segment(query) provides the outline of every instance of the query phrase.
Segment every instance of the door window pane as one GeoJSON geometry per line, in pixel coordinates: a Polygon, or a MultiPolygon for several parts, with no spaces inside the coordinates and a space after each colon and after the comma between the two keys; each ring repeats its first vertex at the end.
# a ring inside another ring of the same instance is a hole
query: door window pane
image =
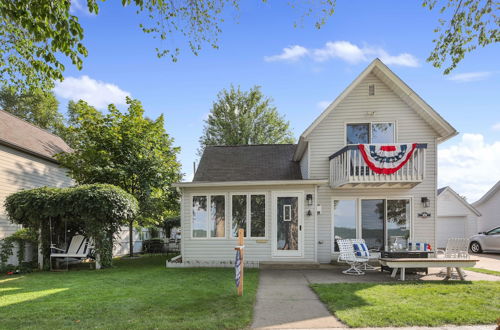
{"type": "Polygon", "coordinates": [[[346,127],[346,140],[347,144],[365,144],[369,143],[369,124],[348,124],[346,127]]]}
{"type": "Polygon", "coordinates": [[[192,233],[193,237],[207,237],[207,196],[193,196],[192,203],[192,233]]]}
{"type": "Polygon", "coordinates": [[[371,137],[371,143],[394,143],[394,124],[392,123],[374,123],[370,126],[372,126],[371,137]]]}
{"type": "Polygon", "coordinates": [[[251,195],[251,237],[265,237],[265,195],[251,195]]]}
{"type": "Polygon", "coordinates": [[[386,224],[387,230],[387,244],[389,249],[393,250],[406,249],[408,240],[410,235],[410,207],[409,200],[405,199],[400,200],[387,200],[387,220],[386,224]]]}
{"type": "Polygon", "coordinates": [[[361,200],[361,215],[362,237],[365,241],[369,249],[384,249],[384,224],[385,204],[385,200],[379,199],[375,199],[373,200],[361,200]]]}
{"type": "Polygon", "coordinates": [[[339,251],[338,246],[336,242],[337,239],[352,239],[356,238],[356,200],[335,200],[333,205],[334,209],[333,213],[334,229],[334,236],[335,240],[334,251],[339,251]]]}
{"type": "Polygon", "coordinates": [[[299,248],[299,238],[298,234],[299,230],[298,217],[298,197],[277,197],[277,250],[293,250],[297,251],[299,248]]]}
{"type": "Polygon", "coordinates": [[[247,195],[232,195],[232,229],[233,237],[238,237],[238,229],[245,229],[245,238],[247,233],[246,234],[247,202],[247,195]]]}
{"type": "Polygon", "coordinates": [[[218,195],[216,196],[211,196],[211,204],[210,225],[210,237],[225,237],[225,195],[218,195]]]}

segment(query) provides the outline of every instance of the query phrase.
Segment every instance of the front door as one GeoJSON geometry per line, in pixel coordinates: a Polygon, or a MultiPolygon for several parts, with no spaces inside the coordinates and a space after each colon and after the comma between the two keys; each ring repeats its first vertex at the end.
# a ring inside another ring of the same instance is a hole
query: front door
{"type": "Polygon", "coordinates": [[[275,193],[273,197],[273,256],[292,257],[298,257],[302,256],[303,232],[303,193],[275,193]]]}

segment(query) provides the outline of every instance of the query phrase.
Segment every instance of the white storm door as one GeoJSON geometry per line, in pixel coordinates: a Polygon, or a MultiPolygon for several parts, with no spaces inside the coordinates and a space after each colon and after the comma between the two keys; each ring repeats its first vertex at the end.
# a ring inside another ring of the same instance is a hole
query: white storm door
{"type": "Polygon", "coordinates": [[[272,206],[272,220],[273,228],[272,232],[273,246],[273,256],[282,257],[299,257],[303,255],[303,193],[280,192],[273,194],[272,206]]]}

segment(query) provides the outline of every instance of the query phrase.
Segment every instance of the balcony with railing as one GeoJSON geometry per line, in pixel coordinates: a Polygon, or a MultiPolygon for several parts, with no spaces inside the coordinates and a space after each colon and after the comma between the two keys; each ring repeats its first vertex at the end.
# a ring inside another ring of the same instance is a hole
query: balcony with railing
{"type": "Polygon", "coordinates": [[[425,169],[427,144],[417,144],[400,144],[382,145],[378,144],[358,145],[348,145],[335,153],[329,157],[330,163],[330,184],[332,188],[359,188],[380,187],[403,188],[410,188],[415,186],[423,181],[425,176],[425,169]]]}

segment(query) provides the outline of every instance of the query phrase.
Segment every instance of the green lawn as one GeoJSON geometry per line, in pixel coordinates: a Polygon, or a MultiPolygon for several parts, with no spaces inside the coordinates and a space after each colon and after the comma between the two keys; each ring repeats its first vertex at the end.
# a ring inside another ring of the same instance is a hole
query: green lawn
{"type": "Polygon", "coordinates": [[[447,324],[463,325],[476,324],[493,324],[500,315],[500,282],[443,282],[435,283],[424,282],[420,283],[399,283],[387,284],[365,283],[314,284],[310,285],[333,314],[350,327],[416,326],[439,326],[447,324]]]}
{"type": "Polygon", "coordinates": [[[481,273],[492,275],[500,276],[500,272],[492,270],[479,268],[470,267],[468,268],[464,268],[465,270],[472,271],[476,272],[481,273]]]}
{"type": "Polygon", "coordinates": [[[130,328],[212,329],[219,328],[235,329],[250,326],[258,280],[258,271],[250,269],[245,271],[245,294],[242,298],[235,295],[234,269],[165,269],[165,257],[155,256],[129,260],[120,260],[115,263],[115,268],[97,271],[81,270],[57,273],[43,272],[13,277],[0,277],[0,329],[35,328],[55,329],[60,328],[130,328]]]}

